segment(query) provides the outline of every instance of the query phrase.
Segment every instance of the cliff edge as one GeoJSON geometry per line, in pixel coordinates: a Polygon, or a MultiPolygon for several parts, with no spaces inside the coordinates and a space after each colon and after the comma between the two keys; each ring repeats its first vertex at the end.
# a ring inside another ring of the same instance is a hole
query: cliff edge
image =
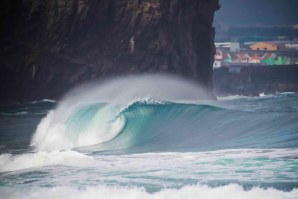
{"type": "Polygon", "coordinates": [[[139,73],[167,72],[193,78],[208,88],[212,88],[212,67],[214,52],[214,39],[215,31],[212,26],[214,13],[219,7],[218,0],[43,0],[3,0],[0,4],[0,42],[1,46],[0,53],[0,85],[1,101],[17,102],[47,98],[57,99],[67,90],[86,81],[112,75],[139,73]]]}

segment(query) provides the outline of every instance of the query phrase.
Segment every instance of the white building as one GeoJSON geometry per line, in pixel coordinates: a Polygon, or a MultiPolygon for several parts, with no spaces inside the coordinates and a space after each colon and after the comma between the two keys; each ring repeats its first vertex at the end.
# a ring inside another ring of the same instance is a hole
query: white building
{"type": "Polygon", "coordinates": [[[232,52],[239,52],[240,50],[240,43],[236,42],[224,42],[220,43],[215,43],[216,48],[223,48],[228,49],[232,52]]]}
{"type": "Polygon", "coordinates": [[[221,61],[216,61],[215,59],[213,66],[213,68],[220,68],[221,66],[221,61]]]}
{"type": "Polygon", "coordinates": [[[238,43],[231,43],[230,46],[230,51],[235,52],[240,52],[240,44],[238,43]]]}
{"type": "Polygon", "coordinates": [[[295,43],[291,44],[285,44],[286,47],[289,48],[298,50],[298,43],[295,43]]]}

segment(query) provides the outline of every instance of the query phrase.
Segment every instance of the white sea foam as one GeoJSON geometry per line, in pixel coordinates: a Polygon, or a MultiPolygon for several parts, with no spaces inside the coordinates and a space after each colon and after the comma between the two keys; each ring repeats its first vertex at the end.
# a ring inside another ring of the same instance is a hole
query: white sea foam
{"type": "Polygon", "coordinates": [[[34,101],[29,102],[30,104],[34,104],[44,102],[49,102],[54,103],[57,101],[50,99],[42,99],[44,100],[34,101]]]}
{"type": "Polygon", "coordinates": [[[73,166],[85,166],[89,164],[93,161],[93,158],[89,156],[73,151],[54,151],[50,152],[43,152],[31,153],[19,155],[4,154],[0,155],[0,172],[4,172],[20,170],[36,168],[37,167],[42,167],[54,165],[73,166]]]}
{"type": "Polygon", "coordinates": [[[73,177],[80,178],[82,182],[98,180],[100,175],[102,180],[136,184],[141,182],[145,183],[160,184],[171,186],[176,183],[184,179],[192,179],[197,181],[206,180],[229,180],[233,179],[247,182],[253,179],[262,179],[268,183],[272,183],[279,179],[278,174],[283,174],[288,182],[295,182],[298,177],[298,174],[293,174],[292,171],[297,163],[296,158],[298,153],[297,149],[236,149],[232,150],[228,150],[201,152],[176,153],[152,153],[138,154],[116,155],[87,155],[73,151],[63,151],[41,152],[17,155],[4,154],[0,155],[0,172],[14,171],[37,168],[46,169],[41,167],[52,166],[67,166],[75,168],[80,167],[80,172],[76,171],[70,172],[64,175],[60,173],[56,176],[58,183],[67,177],[70,181],[73,177]],[[172,178],[173,182],[163,181],[162,179],[172,178]],[[159,181],[149,180],[152,179],[160,179],[159,181]],[[229,175],[225,175],[228,171],[229,175]]]}
{"type": "Polygon", "coordinates": [[[297,92],[282,92],[278,94],[285,95],[290,95],[297,94],[297,92]]]}
{"type": "MultiPolygon", "coordinates": [[[[79,132],[69,132],[68,126],[69,124],[67,120],[68,118],[64,120],[54,122],[56,117],[60,114],[55,111],[50,111],[46,117],[41,121],[37,128],[36,132],[33,137],[30,144],[40,151],[48,151],[55,150],[68,149],[78,147],[94,145],[96,144],[105,142],[115,137],[121,131],[125,124],[125,118],[117,115],[119,111],[118,111],[117,107],[109,106],[109,105],[104,107],[97,111],[95,115],[90,120],[87,127],[79,132]],[[73,136],[70,134],[75,134],[79,134],[77,136],[73,136]]],[[[74,131],[77,129],[73,129],[74,131]]]]}
{"type": "Polygon", "coordinates": [[[252,98],[248,96],[238,95],[229,95],[227,96],[218,96],[217,99],[221,101],[232,100],[241,99],[248,98],[252,98]]]}
{"type": "Polygon", "coordinates": [[[124,105],[120,106],[119,113],[123,112],[130,108],[132,106],[137,103],[149,105],[163,105],[167,103],[163,101],[155,100],[148,98],[141,98],[139,99],[135,99],[128,103],[124,105]]]}
{"type": "Polygon", "coordinates": [[[260,92],[258,96],[252,96],[236,95],[220,96],[216,97],[219,99],[217,100],[224,101],[232,100],[243,99],[257,99],[262,98],[262,99],[266,98],[270,98],[275,97],[281,95],[292,95],[297,93],[294,92],[282,92],[284,93],[269,94],[261,93],[260,92]]]}
{"type": "Polygon", "coordinates": [[[267,98],[272,97],[272,95],[266,95],[263,93],[261,93],[257,96],[252,96],[236,95],[220,96],[219,96],[216,98],[220,101],[238,100],[239,99],[252,99],[267,98]]]}
{"type": "Polygon", "coordinates": [[[2,179],[3,186],[0,190],[1,198],[13,199],[18,198],[33,199],[37,198],[66,199],[98,199],[103,198],[120,199],[130,198],[142,199],[195,198],[214,199],[219,198],[240,199],[296,199],[298,195],[298,189],[287,192],[280,191],[272,188],[264,189],[255,187],[250,190],[244,190],[242,186],[234,184],[218,187],[210,187],[201,184],[190,186],[185,186],[194,183],[218,181],[228,182],[233,181],[254,183],[256,179],[260,180],[264,183],[286,182],[295,183],[298,176],[292,170],[297,164],[296,157],[298,153],[297,149],[236,149],[219,151],[176,153],[157,153],[114,155],[87,155],[73,151],[63,151],[41,152],[17,155],[4,154],[0,156],[0,172],[18,171],[23,170],[22,172],[14,172],[4,175],[2,179]],[[156,193],[150,193],[144,187],[157,187],[156,193]],[[34,171],[42,171],[42,178],[34,171]],[[6,182],[14,186],[6,186],[6,182]],[[59,166],[68,166],[66,168],[59,166]]]}
{"type": "Polygon", "coordinates": [[[25,115],[29,113],[26,111],[19,111],[21,112],[10,113],[0,112],[1,115],[7,115],[14,116],[25,115]]]}
{"type": "Polygon", "coordinates": [[[143,188],[131,187],[107,186],[93,186],[85,188],[65,187],[42,188],[38,187],[22,190],[14,188],[10,189],[0,189],[1,197],[9,199],[17,199],[21,198],[26,199],[38,199],[42,197],[44,199],[107,199],[219,199],[223,198],[236,199],[297,199],[298,195],[298,190],[296,189],[289,192],[285,192],[271,188],[267,189],[257,188],[253,188],[250,190],[245,190],[240,185],[233,184],[214,188],[203,185],[186,186],[179,189],[164,189],[158,192],[152,193],[146,192],[143,188]]]}

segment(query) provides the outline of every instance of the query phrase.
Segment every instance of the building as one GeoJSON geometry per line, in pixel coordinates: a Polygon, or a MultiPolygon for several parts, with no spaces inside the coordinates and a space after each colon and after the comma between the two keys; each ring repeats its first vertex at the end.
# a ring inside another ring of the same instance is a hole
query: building
{"type": "Polygon", "coordinates": [[[251,50],[258,51],[275,51],[279,50],[279,46],[276,44],[275,44],[268,42],[259,42],[257,43],[256,43],[250,46],[251,50]]]}
{"type": "Polygon", "coordinates": [[[248,63],[250,59],[250,55],[247,53],[242,52],[240,53],[236,53],[236,57],[238,58],[234,59],[235,62],[244,63],[248,63]]]}
{"type": "Polygon", "coordinates": [[[215,43],[216,48],[229,49],[231,48],[231,43],[229,42],[223,42],[221,43],[215,43]]]}
{"type": "Polygon", "coordinates": [[[266,45],[273,45],[278,46],[280,50],[276,51],[272,51],[266,50],[252,50],[246,50],[242,48],[239,52],[234,52],[230,49],[225,46],[229,45],[233,43],[219,43],[216,45],[221,47],[216,48],[215,61],[212,68],[228,67],[229,69],[231,66],[233,71],[239,71],[239,67],[255,66],[270,65],[282,65],[297,64],[298,52],[295,48],[297,47],[297,43],[292,41],[277,41],[269,43],[267,42],[251,43],[251,46],[262,43],[266,45]],[[281,50],[283,45],[287,50],[281,50]]]}
{"type": "Polygon", "coordinates": [[[221,61],[216,61],[215,59],[213,66],[213,68],[220,68],[221,66],[221,61]]]}
{"type": "Polygon", "coordinates": [[[278,56],[274,53],[267,53],[263,55],[261,59],[261,63],[263,63],[269,65],[274,65],[275,60],[277,57],[278,56]]]}
{"type": "Polygon", "coordinates": [[[291,59],[289,57],[285,57],[279,56],[278,57],[275,61],[274,64],[277,65],[287,65],[291,64],[291,59]]]}
{"type": "Polygon", "coordinates": [[[224,54],[223,52],[223,62],[226,63],[232,63],[232,61],[233,61],[231,56],[230,53],[225,52],[224,54]]]}
{"type": "Polygon", "coordinates": [[[249,63],[256,64],[260,64],[261,62],[261,58],[258,54],[254,54],[254,55],[250,57],[249,62],[249,63]]]}
{"type": "Polygon", "coordinates": [[[285,47],[289,49],[294,49],[298,50],[298,43],[288,43],[290,44],[285,44],[285,47]]]}
{"type": "Polygon", "coordinates": [[[293,64],[298,65],[298,58],[295,58],[291,59],[291,64],[293,64]]]}
{"type": "Polygon", "coordinates": [[[291,58],[286,56],[278,56],[277,54],[273,53],[267,53],[263,55],[261,59],[261,63],[263,63],[269,65],[287,65],[291,64],[291,58]]]}
{"type": "Polygon", "coordinates": [[[221,43],[215,43],[216,48],[219,48],[228,50],[232,52],[239,52],[240,50],[240,43],[238,42],[225,42],[221,43]]]}
{"type": "Polygon", "coordinates": [[[231,43],[230,46],[230,51],[235,52],[240,52],[240,44],[238,43],[231,43]]]}
{"type": "Polygon", "coordinates": [[[219,49],[216,48],[215,60],[223,60],[223,52],[219,49]]]}

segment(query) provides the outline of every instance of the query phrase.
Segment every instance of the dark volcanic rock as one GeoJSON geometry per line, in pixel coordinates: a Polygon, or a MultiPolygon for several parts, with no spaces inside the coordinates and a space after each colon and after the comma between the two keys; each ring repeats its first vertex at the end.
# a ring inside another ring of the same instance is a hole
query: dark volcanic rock
{"type": "Polygon", "coordinates": [[[86,81],[106,76],[132,73],[155,72],[168,72],[194,78],[207,87],[212,88],[212,68],[214,49],[213,43],[215,31],[212,27],[214,12],[219,8],[218,0],[12,0],[2,0],[0,4],[1,9],[0,20],[0,41],[1,45],[0,54],[0,85],[1,101],[22,101],[35,99],[60,97],[66,90],[86,81]]]}
{"type": "Polygon", "coordinates": [[[284,66],[256,66],[246,67],[242,68],[239,73],[231,73],[228,68],[224,67],[214,70],[214,74],[213,78],[214,82],[214,90],[217,95],[238,95],[253,96],[257,96],[261,93],[269,94],[273,94],[277,92],[298,92],[298,65],[286,65],[284,66]]]}

